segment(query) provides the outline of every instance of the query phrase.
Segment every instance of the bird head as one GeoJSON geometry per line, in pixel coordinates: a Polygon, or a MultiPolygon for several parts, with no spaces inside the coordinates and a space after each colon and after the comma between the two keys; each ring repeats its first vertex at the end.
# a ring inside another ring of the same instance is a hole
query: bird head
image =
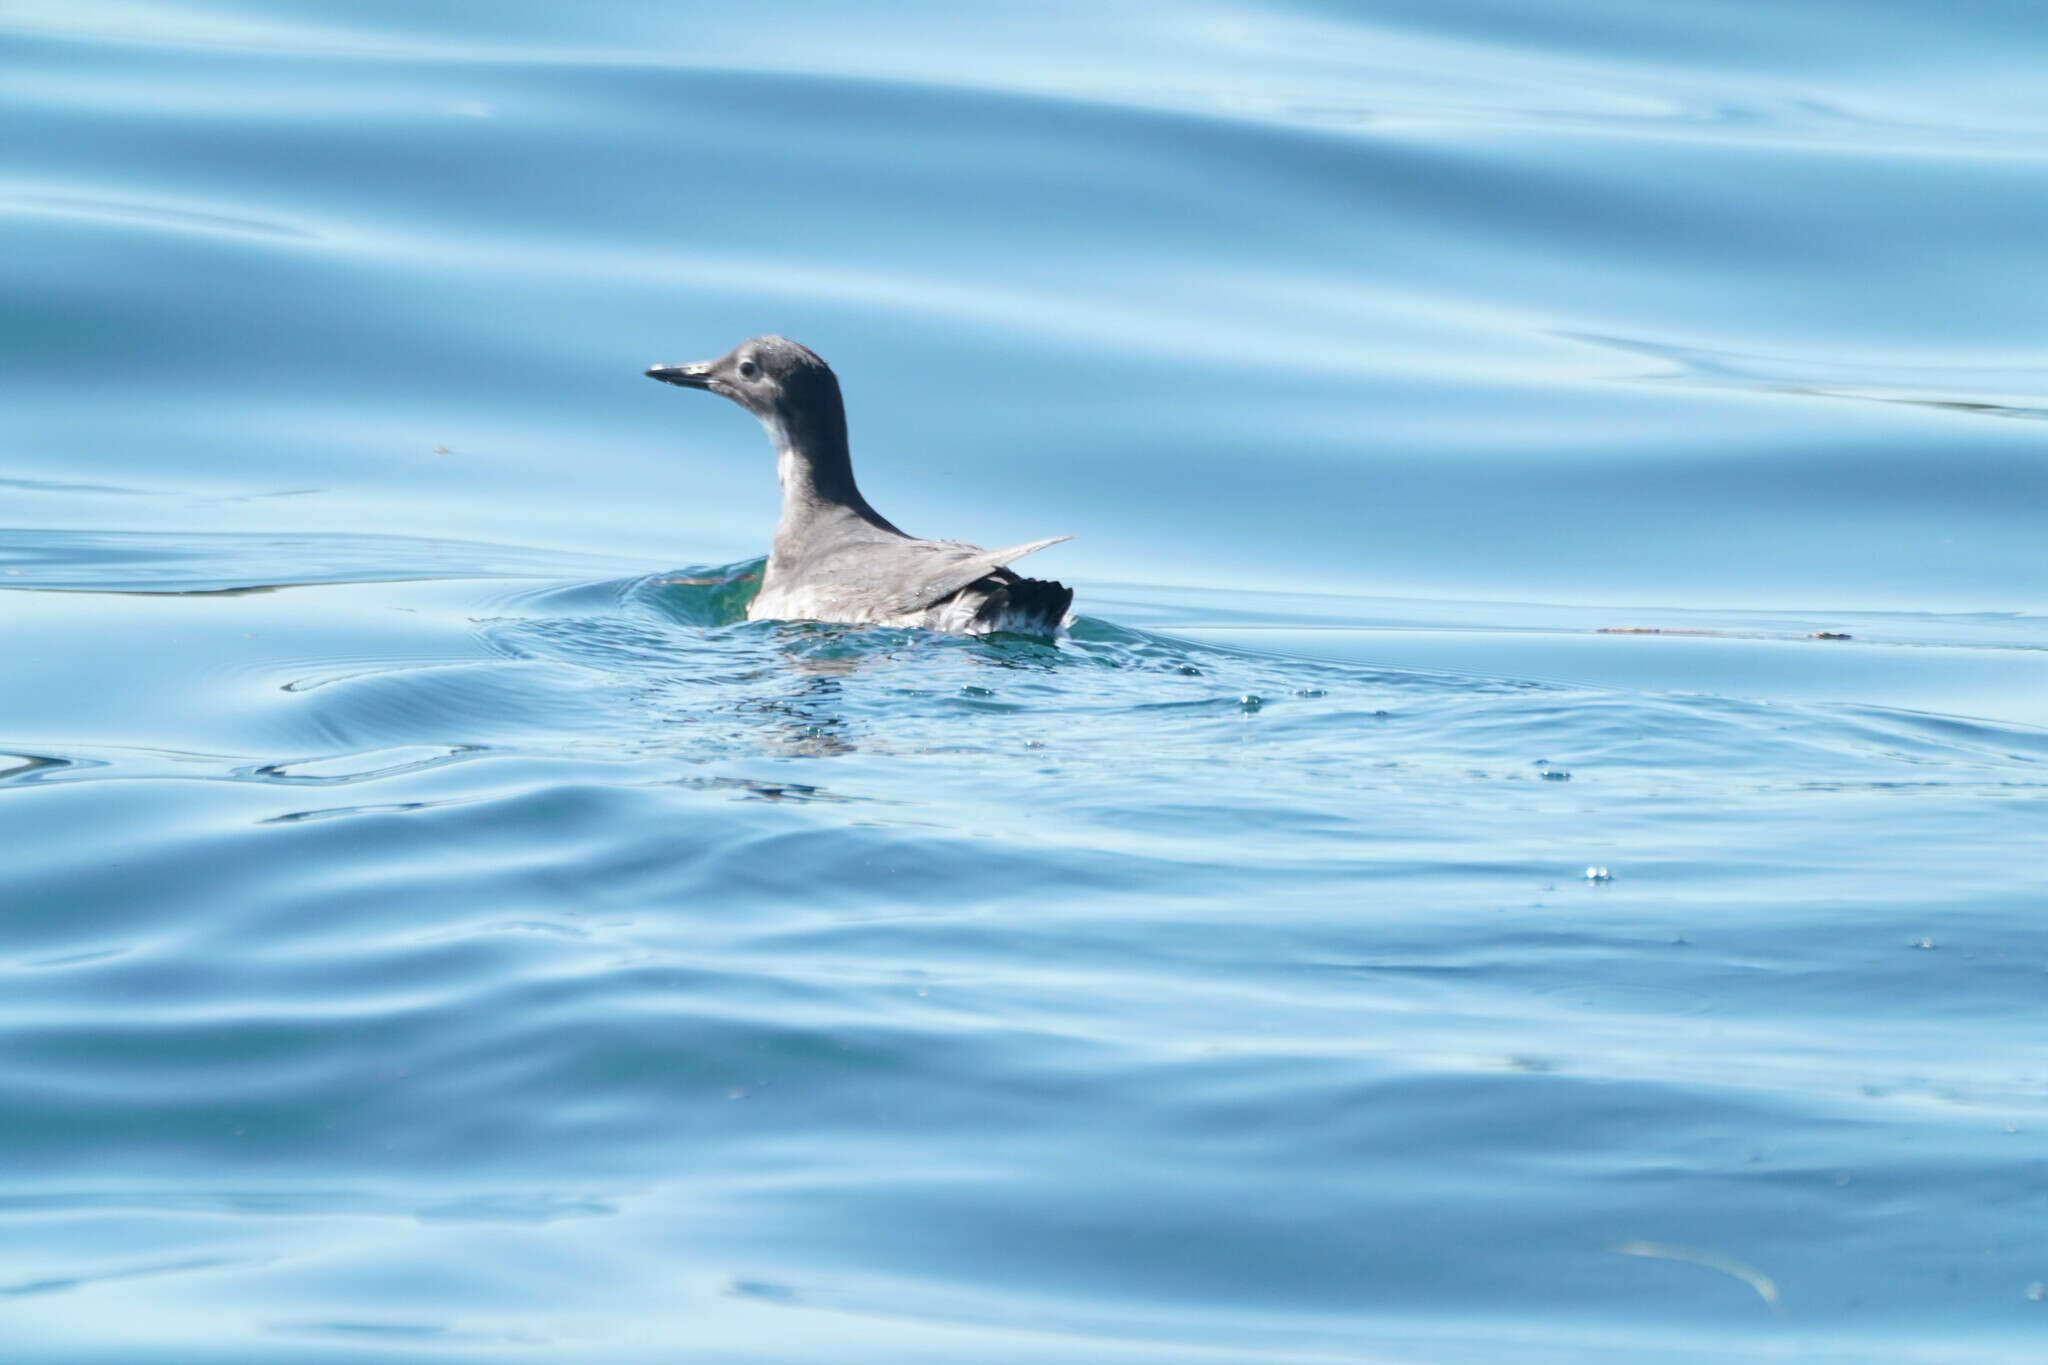
{"type": "Polygon", "coordinates": [[[766,335],[748,339],[715,360],[679,365],[656,365],[645,371],[647,377],[683,387],[701,389],[723,396],[745,408],[772,429],[795,435],[827,434],[836,429],[843,441],[844,413],[837,380],[825,362],[808,348],[780,336],[766,335]]]}

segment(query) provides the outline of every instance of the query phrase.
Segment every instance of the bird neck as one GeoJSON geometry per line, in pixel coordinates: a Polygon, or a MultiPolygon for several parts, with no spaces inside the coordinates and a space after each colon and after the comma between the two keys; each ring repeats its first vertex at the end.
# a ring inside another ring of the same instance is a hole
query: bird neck
{"type": "Polygon", "coordinates": [[[822,523],[848,520],[901,535],[866,502],[854,479],[843,419],[835,423],[813,423],[807,427],[783,421],[767,421],[768,434],[777,454],[777,473],[782,492],[781,512],[770,553],[770,575],[793,568],[807,547],[817,546],[822,523]]]}
{"type": "Polygon", "coordinates": [[[784,419],[767,422],[768,434],[777,454],[777,476],[783,492],[785,512],[793,507],[866,506],[854,479],[843,421],[835,425],[821,422],[799,423],[784,419]]]}

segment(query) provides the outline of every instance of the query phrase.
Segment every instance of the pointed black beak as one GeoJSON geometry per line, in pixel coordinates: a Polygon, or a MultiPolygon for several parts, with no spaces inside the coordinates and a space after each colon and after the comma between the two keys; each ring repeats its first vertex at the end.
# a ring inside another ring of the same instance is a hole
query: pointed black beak
{"type": "Polygon", "coordinates": [[[644,371],[647,377],[684,387],[708,390],[711,386],[710,372],[712,367],[708,362],[679,365],[655,365],[644,371]]]}

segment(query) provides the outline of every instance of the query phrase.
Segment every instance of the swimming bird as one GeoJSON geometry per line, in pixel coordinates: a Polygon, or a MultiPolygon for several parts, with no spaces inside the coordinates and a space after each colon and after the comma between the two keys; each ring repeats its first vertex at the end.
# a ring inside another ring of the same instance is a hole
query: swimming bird
{"type": "Polygon", "coordinates": [[[968,634],[1003,632],[1051,636],[1064,623],[1074,590],[1056,582],[1024,578],[1007,567],[1014,560],[1072,537],[1061,535],[990,552],[964,542],[913,538],[871,508],[854,481],[840,387],[830,367],[808,347],[768,334],[743,342],[715,361],[652,367],[644,372],[650,378],[727,397],[760,419],[776,452],[782,504],[761,587],[747,608],[747,619],[781,619],[913,627],[968,634]]]}

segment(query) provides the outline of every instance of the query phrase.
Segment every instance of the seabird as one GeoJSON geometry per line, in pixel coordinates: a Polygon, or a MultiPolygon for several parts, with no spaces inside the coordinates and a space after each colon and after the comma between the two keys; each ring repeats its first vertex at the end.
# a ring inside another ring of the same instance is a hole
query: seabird
{"type": "Polygon", "coordinates": [[[1056,582],[1024,578],[1006,567],[1012,560],[1072,537],[1062,535],[990,552],[966,543],[911,538],[874,510],[859,491],[852,472],[842,398],[836,376],[821,358],[799,343],[772,334],[749,339],[715,361],[649,367],[647,377],[725,396],[760,419],[775,450],[783,501],[760,589],[747,608],[747,619],[779,619],[915,627],[977,635],[996,631],[1053,636],[1066,619],[1074,590],[1056,582]]]}

